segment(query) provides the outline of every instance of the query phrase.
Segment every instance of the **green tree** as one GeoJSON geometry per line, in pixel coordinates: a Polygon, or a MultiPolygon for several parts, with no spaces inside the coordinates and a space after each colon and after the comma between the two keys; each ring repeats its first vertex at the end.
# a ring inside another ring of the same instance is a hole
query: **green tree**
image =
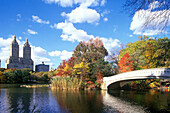
{"type": "Polygon", "coordinates": [[[125,53],[129,53],[130,57],[131,55],[131,60],[135,61],[134,62],[133,65],[135,70],[140,69],[151,68],[162,67],[166,66],[166,67],[170,66],[170,59],[169,61],[170,55],[169,56],[170,50],[169,51],[170,46],[170,39],[166,38],[161,38],[157,39],[152,37],[144,36],[140,36],[138,37],[140,40],[133,43],[129,43],[125,49],[123,49],[119,55],[120,60],[125,54],[125,53]]]}

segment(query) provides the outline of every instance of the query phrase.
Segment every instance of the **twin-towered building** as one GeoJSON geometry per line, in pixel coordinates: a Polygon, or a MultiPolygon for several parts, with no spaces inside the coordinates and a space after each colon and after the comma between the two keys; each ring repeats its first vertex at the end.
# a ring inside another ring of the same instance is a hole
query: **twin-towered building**
{"type": "Polygon", "coordinates": [[[19,46],[15,36],[14,37],[14,38],[11,45],[10,46],[10,56],[6,61],[5,65],[7,69],[14,68],[21,69],[28,68],[33,70],[34,63],[32,59],[31,58],[31,48],[28,42],[28,40],[27,38],[23,48],[23,57],[19,57],[19,46]]]}
{"type": "MultiPolygon", "coordinates": [[[[34,64],[33,60],[31,58],[31,48],[29,44],[28,39],[27,38],[23,48],[23,57],[19,57],[19,46],[15,36],[14,37],[14,38],[10,46],[10,57],[6,60],[6,64],[5,62],[6,69],[14,68],[19,69],[29,68],[29,69],[33,70],[34,64]]],[[[49,71],[49,65],[45,65],[43,61],[43,64],[36,65],[36,67],[35,71],[39,72],[42,71],[49,71]]]]}

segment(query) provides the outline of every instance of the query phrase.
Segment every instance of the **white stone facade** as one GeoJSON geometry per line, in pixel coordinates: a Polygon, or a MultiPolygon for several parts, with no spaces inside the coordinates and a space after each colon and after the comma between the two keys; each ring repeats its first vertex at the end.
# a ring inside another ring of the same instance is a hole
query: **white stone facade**
{"type": "Polygon", "coordinates": [[[10,57],[7,59],[5,65],[7,70],[8,69],[12,68],[21,69],[28,68],[33,70],[33,68],[34,64],[32,59],[31,58],[31,48],[28,42],[28,38],[26,41],[23,48],[23,57],[19,57],[19,46],[16,40],[16,38],[14,35],[14,40],[13,40],[11,45],[10,46],[10,57]]]}

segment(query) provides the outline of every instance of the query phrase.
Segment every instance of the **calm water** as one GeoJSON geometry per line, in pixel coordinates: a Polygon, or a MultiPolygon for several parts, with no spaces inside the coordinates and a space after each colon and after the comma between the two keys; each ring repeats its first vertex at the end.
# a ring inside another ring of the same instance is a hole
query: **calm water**
{"type": "Polygon", "coordinates": [[[10,113],[8,112],[17,113],[53,113],[138,113],[151,112],[155,113],[159,112],[161,113],[170,111],[170,92],[150,90],[148,91],[127,91],[121,90],[105,92],[107,91],[83,91],[79,92],[73,91],[53,91],[49,88],[21,88],[16,85],[0,85],[0,112],[3,113],[10,113]]]}

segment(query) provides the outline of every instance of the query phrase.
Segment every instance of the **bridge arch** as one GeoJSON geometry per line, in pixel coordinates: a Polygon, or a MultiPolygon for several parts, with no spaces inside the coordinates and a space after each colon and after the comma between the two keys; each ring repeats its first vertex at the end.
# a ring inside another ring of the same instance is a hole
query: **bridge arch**
{"type": "Polygon", "coordinates": [[[170,68],[154,68],[150,69],[146,69],[133,71],[119,74],[108,77],[104,77],[103,79],[103,83],[101,87],[101,89],[108,89],[108,86],[114,83],[122,81],[136,80],[151,79],[170,79],[170,68]]]}

